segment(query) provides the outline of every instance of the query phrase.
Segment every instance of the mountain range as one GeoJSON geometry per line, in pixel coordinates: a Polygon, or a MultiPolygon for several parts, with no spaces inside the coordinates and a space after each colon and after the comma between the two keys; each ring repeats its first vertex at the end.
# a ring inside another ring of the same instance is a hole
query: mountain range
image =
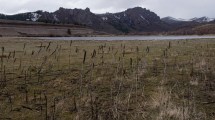
{"type": "Polygon", "coordinates": [[[215,19],[210,18],[206,17],[194,18],[188,20],[182,19],[178,19],[171,17],[160,18],[157,14],[151,11],[144,8],[138,7],[128,9],[122,12],[114,13],[96,14],[91,12],[89,8],[83,9],[67,9],[62,7],[54,12],[49,12],[40,10],[33,12],[22,13],[11,15],[0,14],[0,19],[11,20],[28,21],[48,23],[55,24],[71,24],[83,26],[92,29],[96,31],[103,31],[108,33],[121,34],[214,34],[215,19]]]}
{"type": "Polygon", "coordinates": [[[206,23],[214,21],[215,19],[213,18],[206,17],[206,16],[198,18],[197,17],[189,19],[182,19],[180,18],[178,19],[168,16],[169,17],[165,17],[161,19],[163,21],[170,24],[182,22],[191,22],[202,23],[206,23]]]}

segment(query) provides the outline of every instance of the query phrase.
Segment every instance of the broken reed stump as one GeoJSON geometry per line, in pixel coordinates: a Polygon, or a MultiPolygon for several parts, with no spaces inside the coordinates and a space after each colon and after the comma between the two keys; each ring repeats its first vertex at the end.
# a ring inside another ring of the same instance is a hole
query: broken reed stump
{"type": "Polygon", "coordinates": [[[90,58],[94,58],[96,55],[96,51],[95,48],[92,54],[92,57],[90,58]]]}
{"type": "Polygon", "coordinates": [[[50,49],[51,43],[52,42],[49,42],[47,48],[46,46],[46,51],[48,51],[49,47],[50,49]]]}
{"type": "Polygon", "coordinates": [[[2,83],[3,85],[2,84],[3,88],[5,86],[4,83],[5,85],[5,81],[4,78],[5,80],[5,76],[4,73],[5,75],[5,70],[4,61],[3,61],[5,57],[6,59],[6,56],[4,54],[4,50],[5,50],[3,46],[2,48],[2,53],[0,57],[1,59],[1,70],[0,68],[1,72],[1,82],[4,82],[2,83]]]}
{"type": "Polygon", "coordinates": [[[150,50],[149,47],[149,46],[147,46],[146,51],[148,54],[150,50]]]}
{"type": "Polygon", "coordinates": [[[84,50],[84,54],[83,63],[84,65],[86,61],[86,50],[84,50]]]}
{"type": "Polygon", "coordinates": [[[172,48],[171,47],[171,42],[169,42],[168,49],[172,48]]]}

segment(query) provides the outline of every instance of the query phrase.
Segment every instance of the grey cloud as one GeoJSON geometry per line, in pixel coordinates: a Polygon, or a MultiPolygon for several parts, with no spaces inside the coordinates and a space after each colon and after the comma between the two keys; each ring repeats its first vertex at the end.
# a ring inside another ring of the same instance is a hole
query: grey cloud
{"type": "Polygon", "coordinates": [[[213,13],[215,10],[215,6],[214,8],[215,2],[214,0],[145,0],[144,5],[142,5],[152,10],[158,14],[159,15],[163,17],[168,16],[172,16],[178,18],[186,18],[186,19],[194,17],[203,17],[201,16],[215,17],[215,14],[213,13]]]}
{"type": "Polygon", "coordinates": [[[15,0],[11,1],[5,0],[0,0],[0,8],[2,8],[2,10],[0,10],[0,12],[11,14],[16,13],[19,11],[32,11],[39,10],[54,11],[60,7],[73,8],[83,8],[83,9],[87,7],[91,8],[92,11],[97,13],[112,12],[121,11],[126,9],[129,8],[137,6],[143,1],[141,0],[132,0],[116,0],[112,1],[102,0],[94,0],[93,2],[89,0],[15,0]]]}

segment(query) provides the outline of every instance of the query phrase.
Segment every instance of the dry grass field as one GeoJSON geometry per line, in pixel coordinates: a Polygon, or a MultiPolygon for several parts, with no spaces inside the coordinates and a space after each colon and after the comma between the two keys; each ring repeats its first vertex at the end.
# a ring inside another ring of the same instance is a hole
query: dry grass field
{"type": "Polygon", "coordinates": [[[95,31],[93,30],[83,26],[74,25],[62,24],[48,24],[37,22],[24,21],[10,20],[4,20],[0,19],[0,37],[46,37],[52,37],[56,36],[60,37],[78,36],[87,36],[104,34],[106,34],[101,32],[95,31]]]}
{"type": "Polygon", "coordinates": [[[214,120],[215,116],[215,39],[208,39],[161,41],[58,41],[38,40],[34,38],[0,38],[0,120],[98,120],[194,120],[214,120]]]}

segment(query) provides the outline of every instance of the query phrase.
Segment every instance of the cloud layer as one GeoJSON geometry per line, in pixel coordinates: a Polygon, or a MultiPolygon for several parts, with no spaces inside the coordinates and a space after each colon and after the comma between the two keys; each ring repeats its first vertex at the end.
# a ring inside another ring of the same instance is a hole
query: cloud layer
{"type": "Polygon", "coordinates": [[[71,8],[81,8],[85,9],[86,7],[90,8],[92,12],[97,13],[113,12],[117,12],[125,10],[125,9],[134,7],[138,6],[147,8],[156,13],[161,17],[170,16],[178,18],[184,18],[189,19],[187,18],[206,16],[213,18],[215,18],[215,14],[213,13],[215,10],[215,0],[161,0],[108,0],[92,0],[94,1],[86,0],[0,0],[0,13],[11,14],[30,11],[43,10],[52,12],[56,10],[60,7],[71,8]]]}

